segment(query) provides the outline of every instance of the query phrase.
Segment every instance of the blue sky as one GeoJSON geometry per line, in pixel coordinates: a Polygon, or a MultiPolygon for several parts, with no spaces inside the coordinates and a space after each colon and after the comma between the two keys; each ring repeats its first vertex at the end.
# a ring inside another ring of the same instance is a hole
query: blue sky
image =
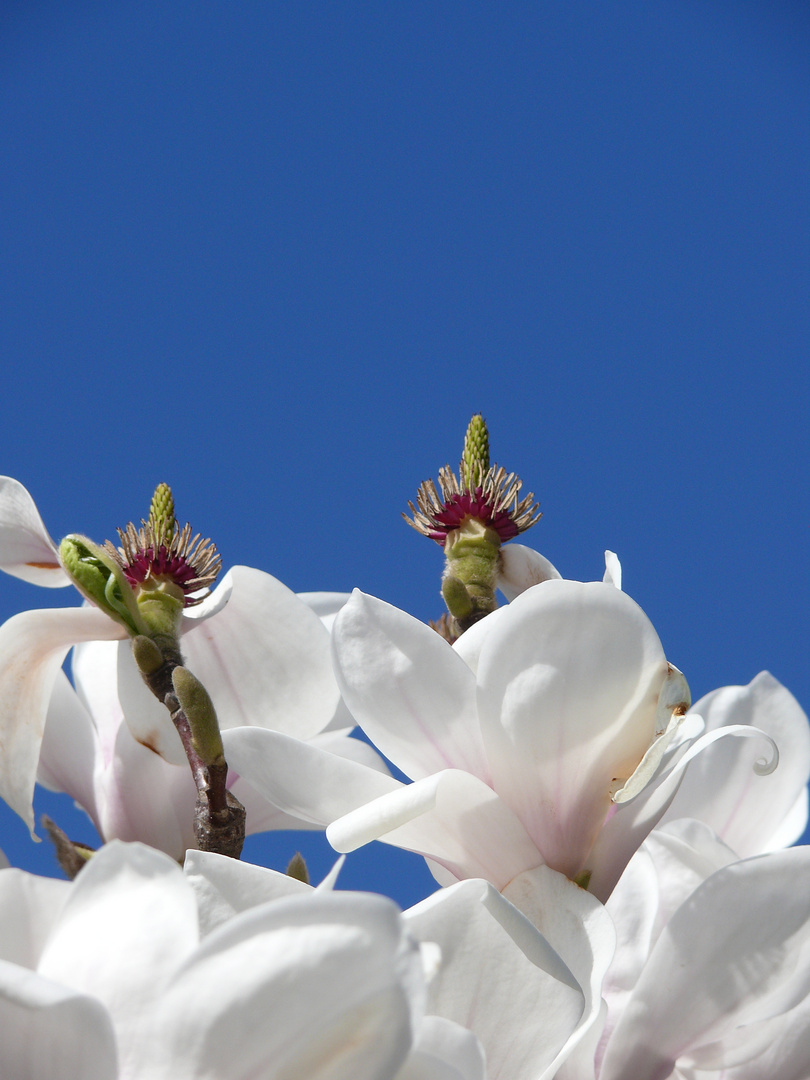
{"type": "MultiPolygon", "coordinates": [[[[0,12],[0,245],[0,309],[6,386],[0,404],[5,451],[0,470],[26,483],[54,537],[77,531],[101,540],[145,512],[156,482],[172,484],[181,518],[215,540],[226,564],[258,565],[298,591],[365,589],[425,619],[439,614],[440,549],[405,526],[399,515],[421,481],[457,458],[466,421],[481,410],[489,422],[494,456],[536,492],[545,516],[526,538],[571,578],[599,578],[605,547],[620,553],[627,590],[651,616],[670,659],[688,676],[694,697],[769,669],[808,707],[808,345],[810,337],[810,16],[805,5],[774,0],[628,0],[523,4],[119,3],[9,3],[0,12]]],[[[342,884],[378,888],[409,904],[431,888],[422,862],[376,849],[351,857],[342,884]]],[[[0,843],[16,865],[53,873],[52,855],[2,806],[0,843]]],[[[5,578],[0,583],[0,615],[74,600],[5,578]]],[[[248,857],[281,867],[300,840],[286,836],[251,842],[248,857]]],[[[93,833],[64,800],[42,802],[73,836],[93,833]]],[[[332,859],[321,840],[302,838],[316,877],[332,859]]]]}

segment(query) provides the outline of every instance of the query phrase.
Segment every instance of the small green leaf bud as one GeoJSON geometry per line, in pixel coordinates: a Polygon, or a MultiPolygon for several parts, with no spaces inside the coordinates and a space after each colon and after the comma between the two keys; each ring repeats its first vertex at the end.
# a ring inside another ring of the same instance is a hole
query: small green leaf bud
{"type": "Polygon", "coordinates": [[[303,856],[297,851],[289,863],[286,870],[286,875],[301,881],[306,884],[309,884],[310,880],[307,866],[303,856]]]}
{"type": "Polygon", "coordinates": [[[443,576],[441,588],[443,598],[450,614],[457,619],[461,620],[467,617],[473,610],[473,602],[465,585],[447,570],[443,576]]]}
{"type": "Polygon", "coordinates": [[[140,672],[145,675],[150,675],[157,671],[165,662],[164,655],[156,643],[144,635],[136,635],[131,642],[133,656],[140,672]]]}
{"type": "Polygon", "coordinates": [[[209,694],[203,685],[187,668],[180,666],[172,671],[172,683],[179,703],[189,722],[193,746],[203,763],[209,766],[225,765],[224,752],[215,710],[209,694]]]}

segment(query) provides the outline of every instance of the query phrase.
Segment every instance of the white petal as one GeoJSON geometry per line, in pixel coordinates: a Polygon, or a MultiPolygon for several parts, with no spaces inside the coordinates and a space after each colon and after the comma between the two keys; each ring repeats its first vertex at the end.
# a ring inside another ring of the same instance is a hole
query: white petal
{"type": "Polygon", "coordinates": [[[15,869],[9,869],[0,874],[0,959],[33,969],[37,967],[42,949],[67,899],[71,889],[70,882],[41,877],[15,869]]]}
{"type": "Polygon", "coordinates": [[[447,770],[408,785],[359,808],[328,826],[327,837],[336,850],[347,852],[375,839],[416,852],[439,863],[457,879],[472,877],[484,878],[500,889],[515,876],[539,863],[541,856],[518,820],[503,801],[487,785],[470,774],[455,770],[447,770]]]}
{"type": "Polygon", "coordinates": [[[325,592],[305,592],[296,594],[298,598],[314,611],[320,618],[327,630],[331,631],[336,615],[350,598],[351,593],[325,592]]]}
{"type": "Polygon", "coordinates": [[[401,786],[399,782],[375,769],[279,733],[258,728],[237,728],[222,733],[226,757],[232,770],[243,778],[272,805],[299,819],[323,826],[360,805],[401,786]]]}
{"type": "Polygon", "coordinates": [[[793,849],[734,863],[712,875],[677,911],[662,933],[608,1044],[600,1080],[620,1080],[629,1076],[666,1077],[676,1061],[714,1043],[712,1068],[721,1068],[723,1038],[728,1037],[730,1056],[739,1058],[741,1026],[776,1014],[805,998],[810,982],[810,928],[806,900],[810,887],[810,850],[793,849]]]}
{"type": "Polygon", "coordinates": [[[611,805],[611,791],[632,774],[655,737],[657,701],[668,670],[659,639],[643,611],[625,594],[601,582],[551,581],[518,597],[495,625],[483,647],[479,664],[479,714],[495,788],[519,817],[548,863],[573,878],[580,870],[611,805]]]}
{"type": "Polygon", "coordinates": [[[474,1034],[460,1026],[440,1017],[429,1016],[424,1018],[419,1030],[417,1043],[402,1069],[396,1075],[396,1080],[487,1080],[486,1060],[480,1043],[474,1034]]]}
{"type": "Polygon", "coordinates": [[[46,716],[56,676],[70,647],[75,642],[97,638],[109,640],[120,638],[125,632],[99,609],[87,607],[50,610],[44,609],[19,613],[0,626],[0,745],[4,749],[0,759],[0,794],[33,831],[32,798],[46,716]]]}
{"type": "Polygon", "coordinates": [[[196,790],[188,763],[173,766],[132,738],[128,728],[124,723],[119,729],[112,759],[96,773],[96,793],[101,835],[107,840],[139,841],[164,852],[174,859],[181,860],[187,848],[196,846],[193,825],[196,790]]]}
{"type": "Polygon", "coordinates": [[[620,590],[622,586],[622,576],[621,565],[617,555],[609,550],[605,550],[605,571],[603,579],[605,583],[610,584],[620,590]]]}
{"type": "Polygon", "coordinates": [[[203,937],[236,914],[267,902],[288,896],[315,892],[311,886],[286,874],[210,852],[187,851],[184,864],[184,872],[196,895],[200,920],[200,932],[203,937]]]}
{"type": "Polygon", "coordinates": [[[73,884],[73,890],[39,962],[39,973],[101,1000],[111,1014],[117,1032],[122,1074],[131,1075],[131,1065],[140,1043],[153,1037],[147,1023],[155,999],[159,1000],[178,966],[189,956],[198,942],[197,913],[193,891],[175,862],[164,855],[139,844],[127,845],[114,842],[95,854],[73,884]]]}
{"type": "Polygon", "coordinates": [[[140,1074],[154,1080],[270,1080],[283,1077],[317,1080],[387,1080],[395,1075],[410,1051],[412,1014],[411,987],[422,976],[418,949],[403,936],[403,926],[395,905],[379,896],[343,893],[283,899],[235,917],[210,936],[155,1006],[153,1037],[141,1045],[140,1074]]]}
{"type": "Polygon", "coordinates": [[[1,1054],[4,1077],[15,1080],[53,1080],[58,1077],[86,1080],[118,1080],[115,1038],[110,1019],[102,1005],[94,997],[82,995],[26,969],[0,960],[0,1029],[3,1033],[1,1054]]]}
{"type": "Polygon", "coordinates": [[[337,618],[333,631],[335,666],[343,697],[352,715],[383,754],[414,780],[449,767],[461,768],[487,781],[488,769],[479,731],[475,700],[475,678],[467,666],[441,636],[422,623],[394,607],[356,590],[337,618]]]}
{"type": "Polygon", "coordinates": [[[118,648],[129,650],[129,642],[103,641],[90,641],[77,644],[73,650],[71,658],[71,674],[76,693],[88,712],[97,732],[100,751],[105,762],[111,760],[119,728],[124,722],[124,716],[118,693],[118,648]]]}
{"type": "Polygon", "coordinates": [[[117,657],[117,695],[130,733],[136,741],[172,765],[179,766],[188,762],[179,736],[166,706],[156,698],[145,684],[133,658],[128,640],[119,646],[117,657]]]}
{"type": "Polygon", "coordinates": [[[204,684],[214,702],[221,729],[254,725],[280,731],[305,739],[323,730],[331,722],[340,697],[332,670],[328,632],[317,615],[278,580],[256,569],[238,566],[231,569],[219,587],[230,592],[228,603],[216,611],[215,616],[189,620],[181,645],[188,666],[204,684]]]}
{"type": "Polygon", "coordinates": [[[540,866],[519,876],[503,890],[503,895],[514,904],[544,936],[571,972],[584,993],[585,1002],[578,1025],[557,1056],[548,1075],[553,1075],[558,1064],[567,1058],[601,1019],[601,987],[615,950],[616,936],[612,922],[603,905],[587,892],[547,866],[540,866]]]}
{"type": "Polygon", "coordinates": [[[9,477],[0,476],[0,570],[37,585],[48,587],[62,587],[72,584],[59,562],[57,550],[43,523],[35,504],[28,491],[17,481],[9,477]]]}
{"type": "MultiPolygon", "coordinates": [[[[729,725],[744,724],[761,729],[775,740],[780,752],[779,765],[769,776],[758,775],[753,766],[760,748],[750,740],[727,740],[691,762],[664,820],[686,817],[697,818],[707,823],[741,856],[756,854],[772,846],[772,838],[804,792],[810,775],[810,725],[807,717],[793,696],[767,672],[762,672],[746,687],[725,687],[706,696],[693,706],[693,711],[704,718],[708,731],[729,725]]],[[[795,817],[788,844],[800,837],[807,822],[795,817]]]]}
{"type": "Polygon", "coordinates": [[[428,1011],[452,1020],[474,1032],[484,1047],[490,1075],[507,1076],[514,1080],[537,1080],[549,1070],[581,1021],[585,1006],[585,994],[573,975],[541,933],[488,883],[472,879],[442,890],[405,913],[408,924],[419,940],[435,942],[441,950],[441,968],[429,985],[428,1011]]]}
{"type": "Polygon", "coordinates": [[[48,711],[40,755],[37,777],[39,783],[51,790],[67,793],[86,811],[98,829],[98,822],[94,786],[94,775],[99,754],[98,738],[91,719],[63,670],[58,670],[48,711]]]}
{"type": "Polygon", "coordinates": [[[550,562],[539,553],[523,545],[511,543],[501,549],[500,567],[498,578],[498,588],[509,601],[535,585],[551,580],[560,579],[562,576],[550,562]]]}

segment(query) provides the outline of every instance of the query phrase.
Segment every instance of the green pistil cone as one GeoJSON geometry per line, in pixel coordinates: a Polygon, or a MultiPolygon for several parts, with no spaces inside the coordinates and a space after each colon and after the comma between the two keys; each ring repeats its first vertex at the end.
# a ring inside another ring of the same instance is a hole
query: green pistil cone
{"type": "Polygon", "coordinates": [[[481,485],[490,465],[488,432],[485,420],[481,414],[476,414],[471,419],[466,432],[461,467],[461,481],[470,491],[481,485]]]}
{"type": "Polygon", "coordinates": [[[156,539],[168,546],[174,533],[176,524],[174,499],[170,487],[164,483],[160,483],[156,488],[151,502],[148,523],[152,529],[156,539]]]}

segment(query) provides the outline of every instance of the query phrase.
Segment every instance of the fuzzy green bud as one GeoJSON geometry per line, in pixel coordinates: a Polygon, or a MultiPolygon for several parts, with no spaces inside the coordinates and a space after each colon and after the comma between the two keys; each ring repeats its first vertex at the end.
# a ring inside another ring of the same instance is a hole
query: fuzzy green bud
{"type": "Polygon", "coordinates": [[[174,534],[176,524],[174,500],[170,487],[164,483],[160,483],[156,488],[151,502],[148,523],[159,542],[168,546],[174,534]]]}
{"type": "Polygon", "coordinates": [[[490,465],[488,431],[485,420],[481,414],[476,414],[471,419],[466,432],[461,465],[461,482],[468,490],[472,490],[481,485],[490,465]]]}
{"type": "Polygon", "coordinates": [[[131,642],[132,653],[139,671],[145,675],[152,675],[164,664],[165,660],[163,653],[156,643],[144,635],[136,635],[131,642]]]}
{"type": "Polygon", "coordinates": [[[289,862],[286,871],[286,875],[301,881],[306,884],[310,884],[309,872],[305,861],[300,852],[296,852],[289,862]]]}
{"type": "Polygon", "coordinates": [[[201,760],[208,766],[225,765],[224,751],[215,710],[209,694],[203,685],[187,668],[180,666],[172,671],[172,683],[179,703],[189,722],[192,736],[192,743],[201,760]]]}
{"type": "Polygon", "coordinates": [[[76,587],[84,596],[133,634],[141,633],[145,628],[139,617],[138,610],[132,590],[121,568],[105,550],[85,537],[71,533],[60,542],[59,554],[62,565],[76,587]]]}
{"type": "Polygon", "coordinates": [[[184,595],[180,587],[169,581],[157,582],[153,579],[139,585],[136,597],[136,605],[144,631],[150,638],[169,639],[176,642],[179,636],[184,606],[184,595]]]}

